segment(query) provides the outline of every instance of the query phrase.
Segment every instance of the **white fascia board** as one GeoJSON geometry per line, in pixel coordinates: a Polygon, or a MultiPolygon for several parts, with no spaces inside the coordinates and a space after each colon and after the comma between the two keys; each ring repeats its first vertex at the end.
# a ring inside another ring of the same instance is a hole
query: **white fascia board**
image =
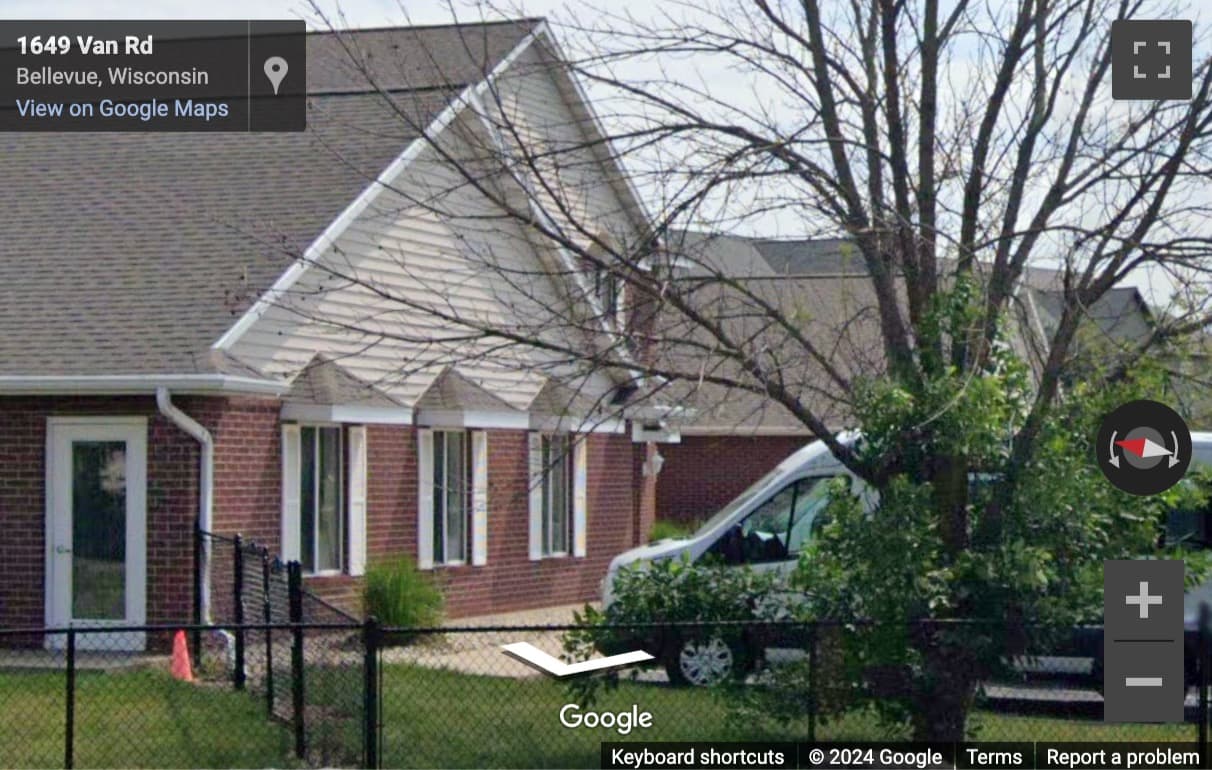
{"type": "Polygon", "coordinates": [[[662,425],[657,428],[646,428],[642,422],[632,422],[631,427],[631,439],[633,443],[646,443],[653,442],[657,443],[676,444],[681,443],[681,431],[677,428],[662,425]]]}
{"type": "Polygon", "coordinates": [[[472,101],[480,93],[488,88],[492,80],[511,65],[533,42],[544,25],[540,25],[524,37],[480,82],[469,85],[449,104],[441,111],[418,138],[413,140],[395,160],[350,203],[307,248],[304,252],[275,282],[211,347],[216,350],[229,350],[258,319],[296,283],[308,269],[330,248],[349,226],[384,190],[388,189],[403,172],[440,133],[445,130],[472,101]]]}
{"type": "Polygon", "coordinates": [[[614,417],[570,416],[559,416],[531,414],[529,425],[530,429],[548,432],[595,433],[621,434],[626,432],[626,420],[614,417]]]}
{"type": "Polygon", "coordinates": [[[347,405],[324,405],[285,403],[281,410],[281,419],[285,421],[337,423],[344,424],[370,424],[411,425],[413,421],[413,411],[405,407],[394,407],[347,405]]]}
{"type": "Polygon", "coordinates": [[[625,406],[623,410],[624,417],[634,420],[663,420],[690,421],[697,415],[698,409],[677,405],[655,404],[646,404],[642,403],[634,406],[625,406]]]}
{"type": "Polygon", "coordinates": [[[281,381],[219,374],[189,374],[185,375],[122,375],[0,376],[0,394],[43,395],[76,394],[99,394],[114,395],[154,393],[160,386],[182,394],[235,393],[281,395],[289,390],[289,384],[281,381]]]}
{"type": "Polygon", "coordinates": [[[531,426],[527,413],[496,410],[451,410],[423,409],[416,412],[416,425],[420,427],[445,428],[469,428],[526,430],[531,426]]]}
{"type": "Polygon", "coordinates": [[[741,425],[735,426],[699,426],[688,425],[679,427],[679,432],[684,436],[725,436],[748,437],[802,437],[806,442],[815,440],[815,436],[807,428],[790,426],[772,426],[750,427],[741,425]]]}

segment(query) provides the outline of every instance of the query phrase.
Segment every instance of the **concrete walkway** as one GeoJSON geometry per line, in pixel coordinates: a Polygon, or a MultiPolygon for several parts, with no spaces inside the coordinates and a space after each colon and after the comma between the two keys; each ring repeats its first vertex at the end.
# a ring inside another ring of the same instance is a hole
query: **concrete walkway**
{"type": "MultiPolygon", "coordinates": [[[[500,648],[503,644],[526,641],[557,658],[561,657],[564,631],[526,631],[516,632],[494,631],[454,631],[418,640],[406,646],[385,649],[382,657],[383,663],[405,663],[472,674],[516,678],[540,676],[538,671],[504,654],[500,648]]],[[[584,603],[447,620],[443,625],[452,628],[557,625],[570,625],[574,623],[573,612],[583,609],[584,603]]]]}

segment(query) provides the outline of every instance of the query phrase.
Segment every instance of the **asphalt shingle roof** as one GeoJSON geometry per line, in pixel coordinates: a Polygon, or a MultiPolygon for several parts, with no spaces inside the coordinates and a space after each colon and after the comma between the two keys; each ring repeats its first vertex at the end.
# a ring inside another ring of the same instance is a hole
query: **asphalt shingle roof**
{"type": "Polygon", "coordinates": [[[292,381],[290,389],[283,397],[284,402],[311,405],[330,405],[334,404],[382,407],[399,407],[398,403],[378,389],[352,375],[337,362],[323,355],[317,355],[292,381]]]}
{"type": "MultiPolygon", "coordinates": [[[[687,290],[696,286],[696,274],[717,270],[724,278],[741,278],[746,291],[781,311],[832,366],[848,379],[858,375],[875,376],[884,370],[882,338],[876,315],[876,300],[861,255],[843,239],[758,239],[687,232],[670,239],[672,248],[699,265],[682,268],[687,290]],[[753,264],[755,254],[767,265],[753,264]]],[[[805,356],[802,347],[784,330],[772,325],[755,302],[715,281],[707,281],[691,294],[699,309],[717,320],[735,339],[748,340],[763,363],[777,363],[789,390],[828,424],[841,428],[848,423],[848,393],[839,393],[824,370],[805,356]]],[[[807,434],[807,428],[782,406],[764,395],[709,382],[675,385],[658,399],[687,405],[693,410],[683,427],[701,432],[715,433],[782,432],[807,434]]],[[[701,372],[743,382],[749,379],[734,362],[704,353],[713,342],[677,313],[671,313],[660,321],[658,359],[676,371],[701,372]]],[[[1114,288],[1086,310],[1087,320],[1098,336],[1116,345],[1130,346],[1148,333],[1151,320],[1136,288],[1114,288]]],[[[1043,333],[1051,337],[1060,303],[1058,271],[1032,267],[1025,276],[1026,292],[1032,297],[1043,333]]],[[[1027,337],[1039,336],[1034,318],[1023,317],[1014,338],[1020,348],[1028,345],[1027,337]]]]}
{"type": "Polygon", "coordinates": [[[515,410],[505,401],[463,375],[449,366],[438,375],[415,403],[413,408],[420,409],[447,410],[457,411],[462,410],[513,411],[515,410]]]}
{"type": "Polygon", "coordinates": [[[0,266],[0,375],[128,375],[208,373],[224,369],[208,349],[289,263],[288,254],[302,252],[370,183],[450,101],[458,86],[476,79],[517,45],[536,23],[523,22],[341,33],[352,47],[366,54],[408,119],[404,120],[362,81],[361,92],[334,34],[310,34],[308,131],[300,133],[0,134],[0,266]]]}

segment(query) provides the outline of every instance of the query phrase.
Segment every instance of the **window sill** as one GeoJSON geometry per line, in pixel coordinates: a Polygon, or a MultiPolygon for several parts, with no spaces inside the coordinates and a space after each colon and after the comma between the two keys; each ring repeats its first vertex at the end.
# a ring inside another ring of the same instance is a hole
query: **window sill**
{"type": "Polygon", "coordinates": [[[475,567],[488,566],[484,564],[471,564],[470,561],[434,561],[434,566],[430,569],[439,570],[458,570],[464,567],[475,567]]]}
{"type": "Polygon", "coordinates": [[[324,571],[310,572],[303,572],[302,575],[305,578],[327,578],[348,576],[348,574],[341,570],[322,570],[324,571]]]}

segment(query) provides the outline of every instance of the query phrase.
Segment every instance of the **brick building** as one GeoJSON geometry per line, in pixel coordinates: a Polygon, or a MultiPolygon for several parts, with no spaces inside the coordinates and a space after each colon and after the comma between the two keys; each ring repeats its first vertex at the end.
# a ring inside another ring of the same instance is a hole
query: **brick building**
{"type": "MultiPolygon", "coordinates": [[[[525,312],[502,301],[490,278],[467,268],[470,243],[525,265],[544,258],[515,224],[499,221],[479,230],[409,204],[430,194],[425,181],[444,174],[443,153],[486,133],[481,98],[488,90],[545,142],[583,139],[595,129],[591,109],[567,73],[545,23],[525,21],[308,35],[308,130],[297,134],[8,134],[0,139],[0,172],[7,180],[0,244],[0,529],[0,626],[180,622],[192,618],[193,527],[252,538],[303,564],[307,586],[356,612],[367,564],[405,554],[437,578],[453,616],[592,600],[611,557],[643,541],[653,517],[654,489],[642,472],[652,449],[594,405],[620,402],[609,373],[578,374],[559,362],[517,354],[494,359],[494,343],[470,339],[402,307],[384,312],[372,287],[426,293],[476,316],[525,312]],[[352,270],[361,280],[334,280],[352,270]]],[[[645,227],[633,193],[607,158],[580,167],[589,212],[602,211],[603,231],[645,227]]],[[[449,206],[481,211],[474,192],[446,187],[449,206]]]]}

